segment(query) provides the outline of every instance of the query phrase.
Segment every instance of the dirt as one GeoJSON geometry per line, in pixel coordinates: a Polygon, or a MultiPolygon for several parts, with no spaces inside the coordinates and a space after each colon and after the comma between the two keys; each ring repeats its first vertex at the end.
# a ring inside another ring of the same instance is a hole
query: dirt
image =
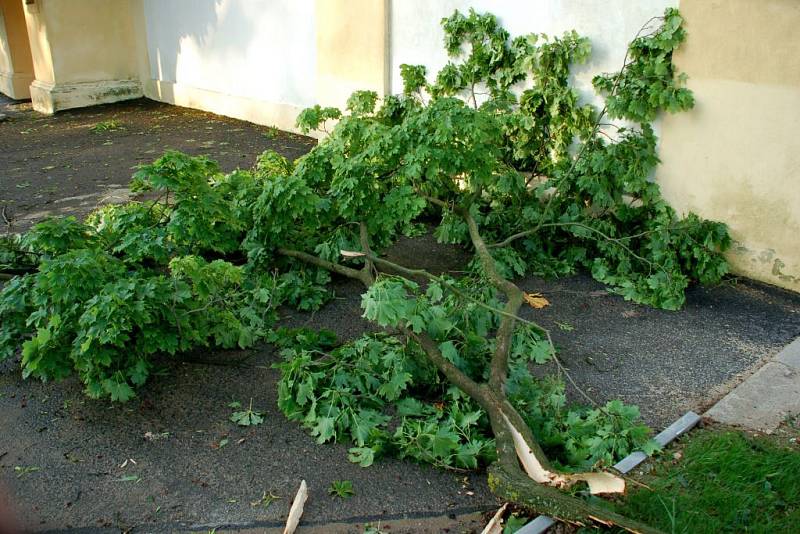
{"type": "MultiPolygon", "coordinates": [[[[32,531],[124,532],[225,531],[229,530],[278,531],[301,479],[306,479],[311,493],[300,532],[364,532],[366,523],[392,526],[386,532],[480,532],[480,514],[497,506],[482,473],[455,473],[397,460],[383,460],[366,470],[347,461],[347,443],[319,445],[296,424],[286,420],[276,407],[277,356],[269,346],[250,351],[195,353],[157,363],[161,369],[133,401],[120,407],[86,399],[74,378],[57,384],[22,380],[17,361],[0,364],[0,484],[10,496],[18,518],[32,531]],[[264,424],[242,429],[229,421],[231,401],[250,403],[265,415],[264,424]],[[351,480],[356,494],[348,499],[331,498],[326,489],[336,480],[351,480]],[[266,491],[281,497],[266,507],[260,500],[266,491]]],[[[800,334],[800,296],[748,281],[730,280],[718,287],[690,289],[685,310],[674,312],[654,310],[624,301],[584,274],[553,281],[530,278],[519,282],[526,290],[542,292],[552,304],[543,310],[528,310],[524,313],[552,329],[563,363],[579,388],[599,402],[617,397],[640,406],[644,419],[658,430],[689,409],[701,411],[739,379],[800,334]]],[[[314,141],[210,114],[141,101],[40,117],[25,109],[0,110],[11,118],[0,126],[0,196],[21,227],[47,212],[86,212],[109,190],[124,186],[135,164],[152,160],[167,146],[218,158],[224,170],[250,166],[261,151],[271,147],[292,158],[310,149],[314,141]],[[127,129],[98,134],[88,130],[93,124],[114,119],[127,129]]],[[[347,280],[335,280],[336,299],[316,314],[289,313],[283,320],[288,324],[330,328],[346,340],[373,328],[360,317],[360,286],[347,280]]],[[[437,244],[430,236],[400,242],[387,254],[392,260],[440,272],[462,269],[466,251],[437,244]]],[[[570,398],[579,400],[577,389],[570,387],[570,398]]]]}

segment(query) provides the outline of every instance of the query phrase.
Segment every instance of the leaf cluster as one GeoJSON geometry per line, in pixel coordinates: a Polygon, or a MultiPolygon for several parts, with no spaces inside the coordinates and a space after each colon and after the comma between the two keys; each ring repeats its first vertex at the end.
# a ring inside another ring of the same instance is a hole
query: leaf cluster
{"type": "Polygon", "coordinates": [[[242,265],[244,230],[269,167],[286,163],[265,154],[253,170],[222,175],[214,161],[170,151],[153,164],[142,166],[133,178],[133,189],[158,196],[154,200],[102,207],[81,223],[73,217],[44,220],[23,236],[6,240],[14,246],[11,260],[36,258],[36,270],[11,280],[0,292],[0,358],[13,356],[21,344],[23,375],[49,380],[77,374],[92,398],[108,397],[115,401],[129,400],[150,375],[156,355],[175,355],[195,347],[248,348],[265,335],[275,319],[274,308],[282,302],[303,303],[307,309],[322,304],[319,285],[327,282],[327,275],[313,277],[304,270],[279,274],[256,272],[242,265]]]}
{"type": "Polygon", "coordinates": [[[660,110],[666,110],[673,113],[690,109],[694,106],[694,99],[691,91],[681,85],[687,80],[685,73],[676,73],[672,60],[673,53],[686,38],[682,17],[676,8],[667,8],[663,17],[658,18],[659,26],[649,34],[638,36],[630,45],[625,69],[620,73],[608,73],[596,76],[593,80],[593,84],[598,91],[607,95],[606,102],[608,112],[611,117],[628,119],[640,123],[646,123],[654,120],[660,110]]]}

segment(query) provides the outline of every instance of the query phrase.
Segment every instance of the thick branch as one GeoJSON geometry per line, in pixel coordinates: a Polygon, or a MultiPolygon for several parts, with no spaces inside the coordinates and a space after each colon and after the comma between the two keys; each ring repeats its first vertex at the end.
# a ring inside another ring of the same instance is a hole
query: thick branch
{"type": "Polygon", "coordinates": [[[492,284],[506,295],[507,300],[502,318],[496,336],[495,351],[491,363],[489,384],[493,390],[504,396],[505,381],[507,377],[509,356],[518,312],[523,301],[524,293],[512,282],[505,278],[497,271],[494,260],[485,242],[480,234],[476,221],[467,210],[458,210],[467,223],[470,237],[487,276],[492,284]]]}
{"type": "Polygon", "coordinates": [[[369,286],[373,282],[371,273],[355,269],[336,263],[331,262],[310,254],[300,251],[289,249],[280,248],[277,252],[282,255],[298,259],[305,262],[325,269],[338,274],[361,281],[365,286],[369,286]]]}
{"type": "Polygon", "coordinates": [[[590,520],[609,526],[615,525],[633,533],[650,534],[663,534],[658,530],[603,508],[574,497],[550,486],[535,483],[518,469],[510,468],[503,463],[498,462],[489,468],[489,487],[497,496],[530,508],[538,512],[575,525],[585,525],[590,520]]]}
{"type": "MultiPolygon", "coordinates": [[[[476,401],[489,417],[495,439],[498,461],[490,469],[490,484],[496,495],[560,519],[577,524],[595,521],[608,525],[617,525],[634,532],[653,533],[657,531],[601,508],[586,503],[551,486],[533,481],[520,468],[518,451],[512,435],[512,428],[518,432],[545,474],[557,475],[551,469],[548,461],[531,430],[519,413],[507,400],[502,383],[506,377],[510,339],[522,299],[523,292],[514,284],[497,273],[492,258],[479,234],[474,220],[469,216],[470,231],[483,262],[488,255],[490,265],[485,269],[496,285],[508,295],[509,303],[504,310],[493,310],[501,314],[502,318],[497,340],[499,346],[504,338],[507,344],[500,356],[496,353],[492,360],[492,373],[489,384],[479,384],[443,356],[435,340],[423,333],[417,334],[406,328],[400,330],[416,341],[425,352],[429,360],[451,382],[476,401]],[[500,387],[495,386],[499,379],[500,387]]],[[[280,249],[280,253],[358,280],[368,287],[375,282],[370,270],[357,270],[296,250],[280,249]]],[[[361,237],[367,264],[384,265],[407,276],[423,276],[430,279],[439,279],[423,270],[409,269],[374,256],[369,248],[368,239],[361,237]]]]}

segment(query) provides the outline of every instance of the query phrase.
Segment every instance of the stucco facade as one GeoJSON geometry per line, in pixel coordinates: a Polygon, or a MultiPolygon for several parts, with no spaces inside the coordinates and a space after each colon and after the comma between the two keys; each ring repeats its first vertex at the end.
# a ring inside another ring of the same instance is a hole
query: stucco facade
{"type": "Polygon", "coordinates": [[[33,61],[28,36],[22,2],[18,0],[0,0],[0,92],[16,99],[25,99],[30,98],[30,86],[34,79],[33,61]]]}
{"type": "Polygon", "coordinates": [[[671,6],[682,9],[690,37],[674,60],[687,73],[698,104],[692,112],[662,118],[656,125],[663,164],[655,178],[678,211],[689,211],[728,223],[736,243],[728,256],[735,272],[800,292],[800,143],[796,134],[800,121],[800,31],[800,1],[791,0],[541,0],[532,3],[515,0],[135,0],[0,0],[0,91],[19,98],[28,86],[36,109],[46,112],[144,96],[168,103],[197,108],[294,131],[297,112],[316,103],[341,106],[354,89],[372,89],[383,95],[401,91],[400,63],[425,64],[433,74],[446,62],[439,20],[456,9],[494,12],[513,35],[531,32],[558,34],[571,28],[590,38],[594,50],[590,62],[574,70],[574,82],[584,100],[599,102],[589,83],[594,74],[619,69],[627,43],[644,22],[671,6]]]}
{"type": "Polygon", "coordinates": [[[800,291],[800,129],[800,7],[798,0],[681,0],[681,10],[686,18],[689,37],[675,59],[677,65],[689,74],[688,86],[695,93],[696,107],[691,112],[667,117],[663,119],[660,155],[663,162],[657,179],[668,200],[680,211],[693,211],[707,218],[723,221],[729,225],[735,244],[728,257],[735,272],[796,291],[800,291]]]}

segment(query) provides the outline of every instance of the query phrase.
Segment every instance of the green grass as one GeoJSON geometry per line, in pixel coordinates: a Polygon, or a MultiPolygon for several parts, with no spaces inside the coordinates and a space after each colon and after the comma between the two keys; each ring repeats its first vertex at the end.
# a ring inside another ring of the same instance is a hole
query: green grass
{"type": "Polygon", "coordinates": [[[619,512],[670,533],[800,533],[800,449],[797,445],[797,431],[787,435],[783,432],[775,436],[750,436],[739,431],[704,429],[692,432],[680,451],[680,457],[674,459],[666,452],[668,460],[656,461],[651,472],[637,479],[648,488],[633,484],[627,497],[615,506],[619,512]]]}

